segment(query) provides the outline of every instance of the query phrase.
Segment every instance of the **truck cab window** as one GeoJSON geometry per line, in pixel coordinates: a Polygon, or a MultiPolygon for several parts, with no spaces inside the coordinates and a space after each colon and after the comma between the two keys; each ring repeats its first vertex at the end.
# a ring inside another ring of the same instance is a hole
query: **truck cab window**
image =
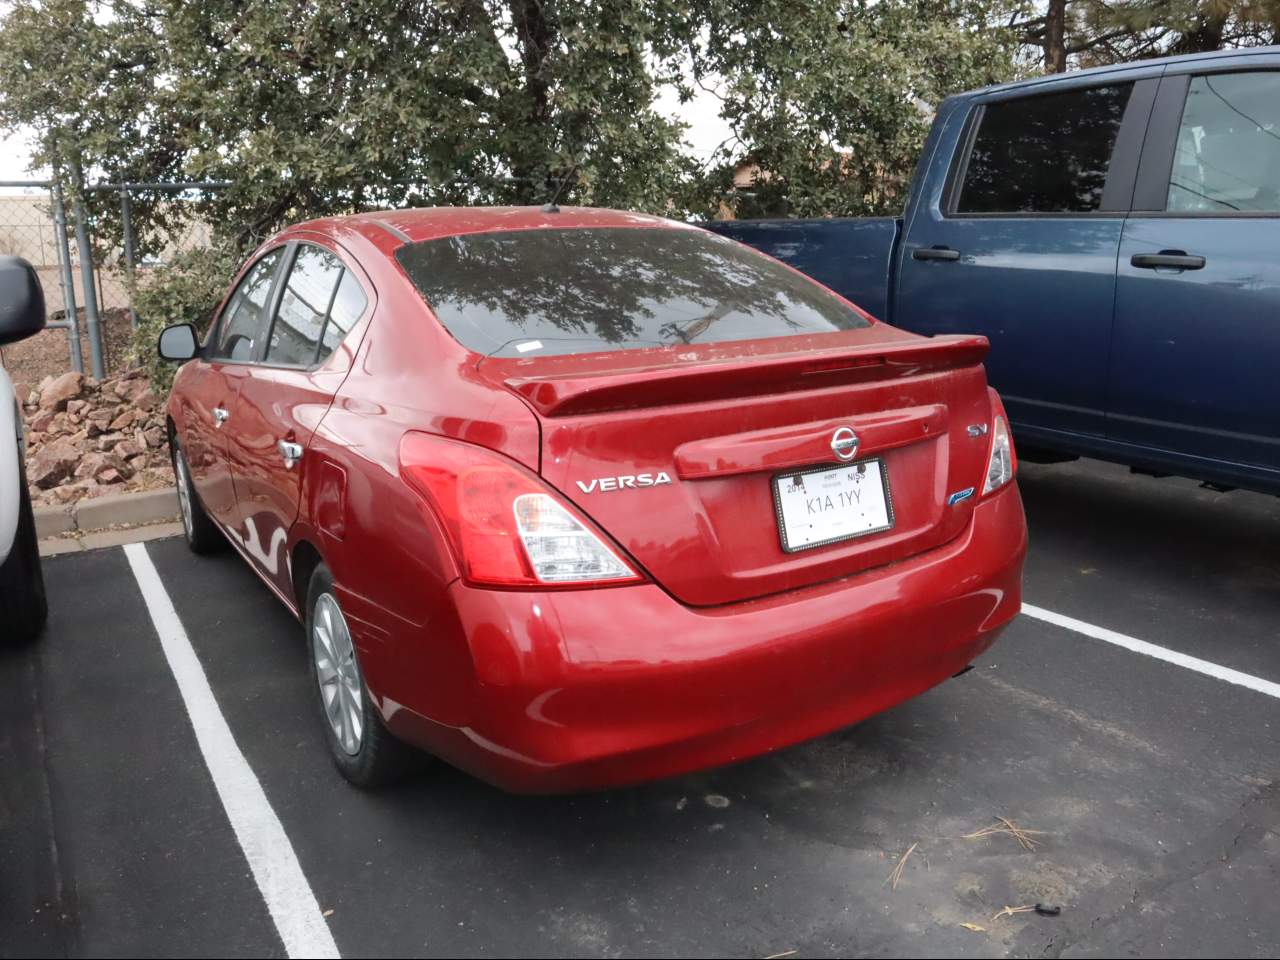
{"type": "Polygon", "coordinates": [[[1168,211],[1204,213],[1275,213],[1280,212],[1280,73],[1248,72],[1193,77],[1190,83],[1177,138],[1167,198],[1168,211]]]}
{"type": "Polygon", "coordinates": [[[1079,213],[1099,210],[1116,140],[1133,84],[1126,83],[995,102],[985,105],[965,168],[954,212],[989,214],[1079,213]]]}

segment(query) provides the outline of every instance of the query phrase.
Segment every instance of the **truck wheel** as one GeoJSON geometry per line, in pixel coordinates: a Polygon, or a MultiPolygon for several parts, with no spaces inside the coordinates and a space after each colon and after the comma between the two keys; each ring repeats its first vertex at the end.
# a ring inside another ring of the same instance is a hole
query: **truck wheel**
{"type": "Polygon", "coordinates": [[[401,778],[413,767],[416,752],[393,736],[384,726],[367,688],[350,631],[336,595],[333,578],[326,565],[320,564],[312,575],[308,592],[306,624],[310,669],[330,756],[341,774],[354,785],[368,789],[384,786],[401,778]]]}
{"type": "Polygon", "coordinates": [[[176,438],[171,436],[170,441],[171,456],[185,537],[190,550],[197,554],[211,553],[222,545],[222,537],[200,502],[191,479],[189,468],[183,451],[176,438]]]}
{"type": "Polygon", "coordinates": [[[47,600],[39,554],[33,511],[25,473],[25,466],[19,460],[19,519],[14,541],[7,558],[0,568],[0,623],[6,626],[0,633],[0,639],[21,644],[36,639],[47,621],[47,600]]]}

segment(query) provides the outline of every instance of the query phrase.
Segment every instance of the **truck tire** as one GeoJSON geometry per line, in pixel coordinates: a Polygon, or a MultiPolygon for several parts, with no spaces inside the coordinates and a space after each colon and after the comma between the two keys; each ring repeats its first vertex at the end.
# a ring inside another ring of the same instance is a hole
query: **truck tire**
{"type": "Polygon", "coordinates": [[[47,620],[47,600],[39,553],[33,510],[26,480],[25,465],[19,459],[19,516],[15,538],[7,558],[0,569],[0,641],[16,644],[31,642],[40,634],[47,620]]]}

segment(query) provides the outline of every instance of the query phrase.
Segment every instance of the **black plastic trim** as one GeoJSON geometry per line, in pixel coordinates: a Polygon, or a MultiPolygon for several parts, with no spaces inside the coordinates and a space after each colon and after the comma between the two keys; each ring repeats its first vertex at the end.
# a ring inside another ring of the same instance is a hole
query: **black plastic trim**
{"type": "Polygon", "coordinates": [[[1191,74],[1166,75],[1161,81],[1151,115],[1139,165],[1137,179],[1131,208],[1136,211],[1165,211],[1177,137],[1191,74]]]}

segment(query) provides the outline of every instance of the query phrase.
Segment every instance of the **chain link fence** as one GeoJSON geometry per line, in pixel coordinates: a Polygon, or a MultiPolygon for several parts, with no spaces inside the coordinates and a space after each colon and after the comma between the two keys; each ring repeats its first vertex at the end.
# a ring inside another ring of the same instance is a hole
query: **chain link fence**
{"type": "Polygon", "coordinates": [[[84,318],[76,305],[85,302],[83,272],[78,276],[69,239],[65,209],[59,188],[47,181],[4,181],[0,185],[7,192],[0,196],[0,253],[22,257],[32,264],[41,280],[49,313],[49,327],[67,330],[70,366],[83,373],[83,346],[79,334],[84,318]]]}
{"type": "Polygon", "coordinates": [[[107,242],[85,203],[66,200],[57,182],[0,180],[0,254],[18,255],[31,263],[42,281],[49,315],[48,329],[65,331],[67,363],[66,368],[100,377],[123,366],[136,319],[130,303],[129,280],[132,275],[145,284],[145,273],[163,266],[169,257],[180,250],[209,244],[212,232],[208,220],[188,211],[171,218],[181,226],[151,245],[152,252],[139,257],[135,242],[134,203],[181,205],[194,202],[227,186],[222,182],[97,184],[86,186],[85,193],[93,196],[93,207],[101,212],[110,203],[119,219],[118,242],[107,242]]]}

